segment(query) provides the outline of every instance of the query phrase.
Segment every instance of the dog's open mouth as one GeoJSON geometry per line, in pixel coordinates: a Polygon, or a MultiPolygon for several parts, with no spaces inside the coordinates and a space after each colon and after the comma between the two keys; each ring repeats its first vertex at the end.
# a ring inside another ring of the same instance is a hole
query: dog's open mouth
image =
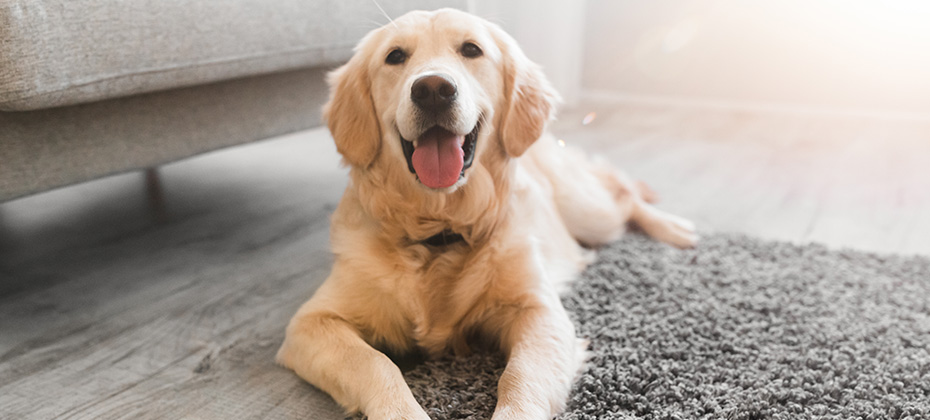
{"type": "Polygon", "coordinates": [[[472,165],[475,153],[475,148],[480,126],[480,120],[471,132],[465,135],[459,135],[437,125],[426,131],[414,142],[401,137],[402,146],[410,172],[416,175],[419,181],[424,185],[430,188],[437,189],[447,188],[453,185],[464,176],[464,172],[472,165]]]}

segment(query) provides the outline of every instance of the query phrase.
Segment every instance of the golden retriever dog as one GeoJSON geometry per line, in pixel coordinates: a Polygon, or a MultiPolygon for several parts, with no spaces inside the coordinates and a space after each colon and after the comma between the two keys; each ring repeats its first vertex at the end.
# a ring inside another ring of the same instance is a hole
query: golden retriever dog
{"type": "Polygon", "coordinates": [[[349,169],[350,182],[332,218],[331,239],[334,262],[330,276],[291,319],[277,361],[331,396],[349,411],[362,411],[371,419],[429,419],[404,381],[400,370],[385,353],[466,354],[475,343],[501,350],[508,362],[499,382],[494,419],[548,419],[562,410],[586,350],[560,302],[559,289],[591,261],[591,248],[619,239],[630,221],[651,236],[678,247],[691,247],[697,238],[690,222],[659,211],[647,203],[640,185],[629,181],[622,173],[571,148],[563,148],[545,131],[559,98],[536,64],[530,62],[512,38],[497,26],[461,11],[446,9],[433,12],[411,12],[363,37],[349,62],[331,74],[331,97],[323,112],[336,145],[349,169]]]}

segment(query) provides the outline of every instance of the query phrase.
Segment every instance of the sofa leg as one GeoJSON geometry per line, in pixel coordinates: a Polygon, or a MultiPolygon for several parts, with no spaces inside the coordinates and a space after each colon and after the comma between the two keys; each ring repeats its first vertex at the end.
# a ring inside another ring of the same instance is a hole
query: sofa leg
{"type": "Polygon", "coordinates": [[[153,219],[157,223],[162,223],[167,222],[168,218],[167,209],[165,203],[164,193],[157,167],[145,168],[145,174],[146,194],[148,203],[153,219]]]}

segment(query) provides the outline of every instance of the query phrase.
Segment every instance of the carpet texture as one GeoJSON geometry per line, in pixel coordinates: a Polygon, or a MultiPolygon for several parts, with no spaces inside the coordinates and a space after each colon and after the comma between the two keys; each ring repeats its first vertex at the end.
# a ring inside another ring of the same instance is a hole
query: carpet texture
{"type": "MultiPolygon", "coordinates": [[[[736,235],[712,235],[704,238],[696,250],[678,251],[633,233],[599,252],[599,257],[562,300],[575,322],[579,335],[591,339],[591,359],[576,384],[566,410],[558,419],[791,419],[800,418],[879,419],[930,418],[930,259],[829,250],[819,245],[800,246],[758,240],[736,235]]],[[[505,364],[499,356],[481,354],[466,358],[421,363],[404,374],[415,395],[433,419],[488,419],[494,410],[496,382],[505,364]]]]}

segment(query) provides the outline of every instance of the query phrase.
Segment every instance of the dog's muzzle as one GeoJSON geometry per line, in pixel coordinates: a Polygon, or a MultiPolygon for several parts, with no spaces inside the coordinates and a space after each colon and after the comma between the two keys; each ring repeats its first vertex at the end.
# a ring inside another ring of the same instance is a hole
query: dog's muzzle
{"type": "Polygon", "coordinates": [[[435,189],[443,189],[455,185],[473,163],[476,143],[480,126],[480,119],[469,133],[464,134],[454,131],[456,112],[456,101],[458,97],[458,88],[450,76],[440,73],[431,73],[417,78],[411,86],[410,99],[416,107],[416,116],[425,130],[415,139],[401,139],[402,146],[409,169],[423,185],[435,189]]]}

